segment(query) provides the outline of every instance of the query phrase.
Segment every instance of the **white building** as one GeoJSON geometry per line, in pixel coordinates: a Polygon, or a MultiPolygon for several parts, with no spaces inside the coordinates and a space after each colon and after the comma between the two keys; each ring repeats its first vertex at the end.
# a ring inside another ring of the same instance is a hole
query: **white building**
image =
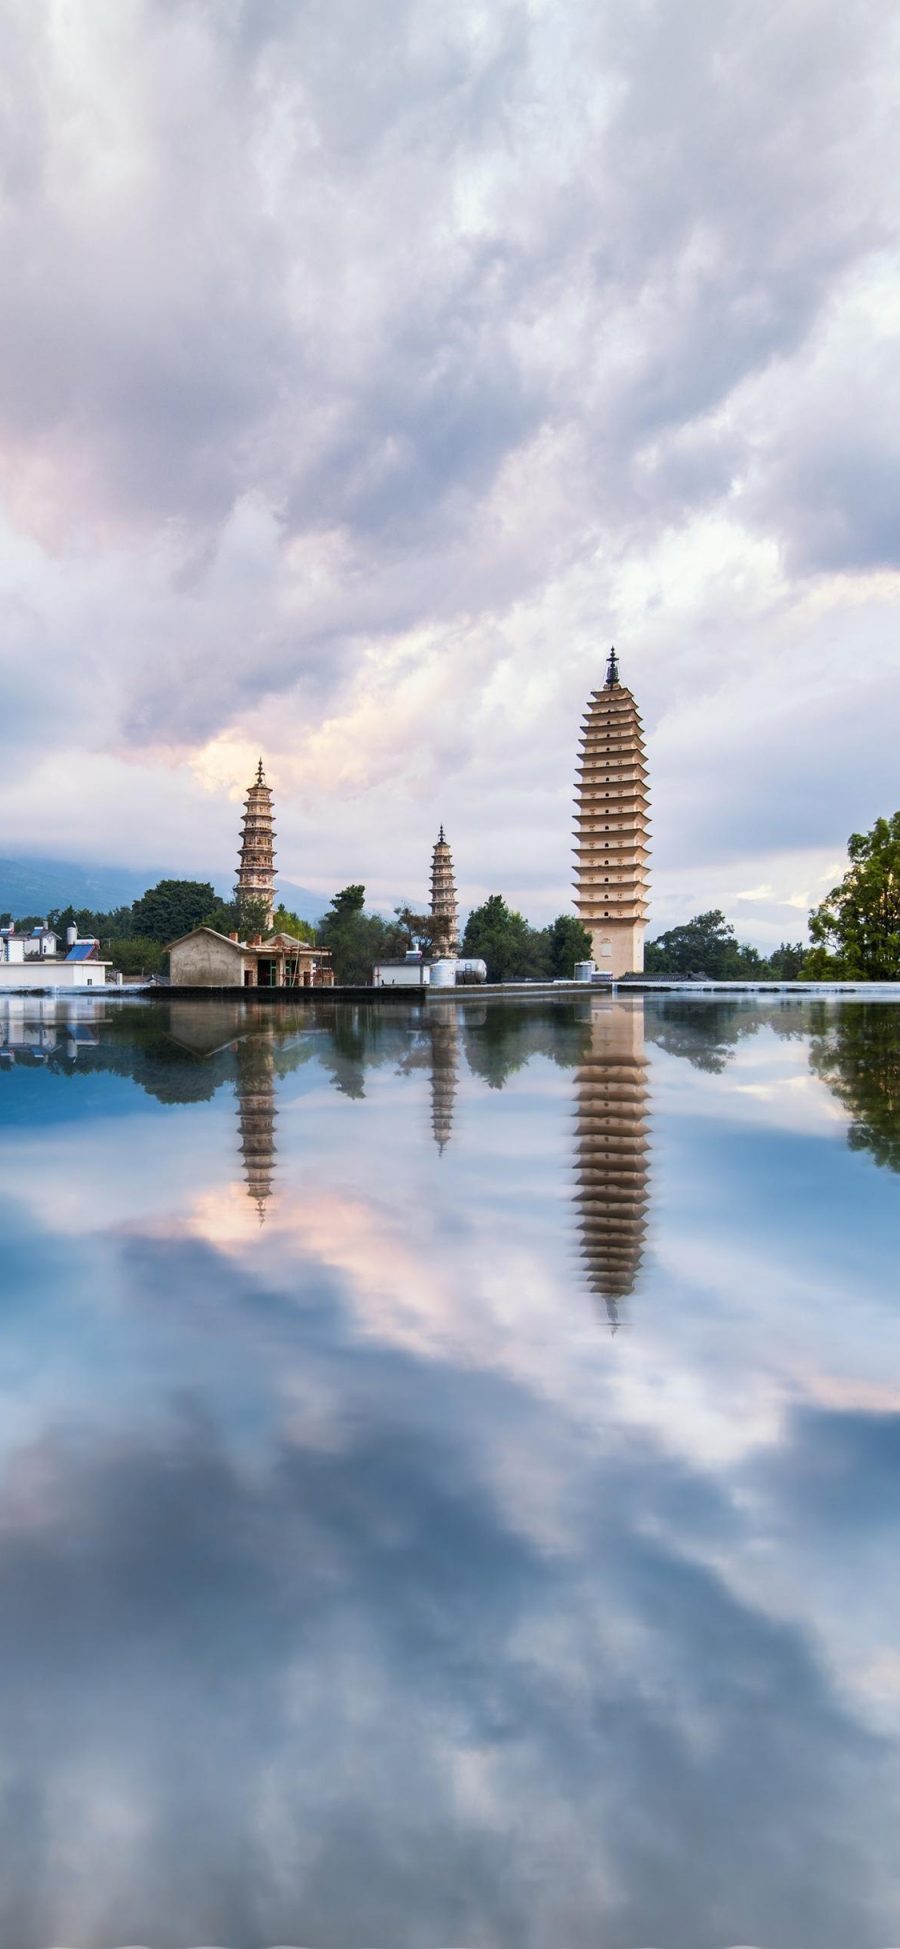
{"type": "Polygon", "coordinates": [[[32,936],[17,936],[5,929],[0,939],[0,993],[20,990],[76,990],[107,987],[110,962],[100,958],[97,941],[71,941],[64,957],[45,952],[40,945],[30,956],[26,954],[26,941],[32,940],[32,936]]]}

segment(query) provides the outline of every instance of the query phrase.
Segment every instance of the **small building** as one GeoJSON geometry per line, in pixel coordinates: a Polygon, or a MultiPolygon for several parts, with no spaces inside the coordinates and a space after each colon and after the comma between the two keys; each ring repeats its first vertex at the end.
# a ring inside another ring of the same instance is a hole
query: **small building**
{"type": "Polygon", "coordinates": [[[330,952],[284,933],[276,933],[263,940],[242,941],[235,932],[227,936],[212,927],[200,925],[168,945],[172,987],[304,988],[333,986],[334,980],[330,952]]]}
{"type": "Polygon", "coordinates": [[[59,937],[54,930],[43,924],[33,928],[29,935],[25,937],[25,958],[57,958],[59,953],[59,937]]]}
{"type": "Polygon", "coordinates": [[[376,963],[373,969],[372,982],[374,987],[399,987],[421,988],[430,984],[431,968],[418,953],[406,957],[405,961],[376,963]]]}
{"type": "Polygon", "coordinates": [[[7,934],[0,943],[0,990],[74,989],[107,987],[110,962],[100,958],[98,943],[94,940],[75,942],[63,958],[40,952],[29,957],[25,953],[25,937],[17,937],[7,934]]]}

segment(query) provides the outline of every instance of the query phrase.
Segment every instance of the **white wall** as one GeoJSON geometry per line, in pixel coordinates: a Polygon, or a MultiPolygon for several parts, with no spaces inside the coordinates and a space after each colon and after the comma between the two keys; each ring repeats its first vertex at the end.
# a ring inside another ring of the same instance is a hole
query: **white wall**
{"type": "Polygon", "coordinates": [[[101,961],[66,963],[34,959],[27,962],[0,962],[0,993],[18,989],[58,989],[105,988],[110,963],[101,961]]]}

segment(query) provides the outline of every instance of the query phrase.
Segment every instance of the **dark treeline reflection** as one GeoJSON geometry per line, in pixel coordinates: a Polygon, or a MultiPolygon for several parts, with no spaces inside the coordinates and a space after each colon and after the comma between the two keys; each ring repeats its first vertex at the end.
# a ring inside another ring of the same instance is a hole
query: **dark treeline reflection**
{"type": "MultiPolygon", "coordinates": [[[[766,1009],[744,1001],[701,997],[613,998],[593,995],[582,1001],[347,1006],[325,1000],[281,1007],[233,1002],[164,1002],[131,1006],[31,1000],[0,1003],[0,1070],[17,1067],[77,1078],[126,1077],[162,1105],[208,1101],[230,1084],[239,1098],[241,1139],[250,1187],[254,1148],[274,1150],[275,1091],[279,1080],[314,1060],[342,1096],[364,1099],[367,1073],[384,1067],[398,1074],[427,1073],[430,1085],[432,1137],[442,1153],[454,1135],[460,1075],[465,1074],[499,1091],[539,1056],[576,1073],[579,1170],[598,1188],[603,1170],[616,1193],[622,1189],[598,1154],[586,1164],[597,1125],[585,1108],[586,1091],[604,1087],[597,1024],[616,1019],[639,1025],[647,1043],[709,1075],[724,1074],[742,1042],[766,1029],[805,1044],[810,1068],[838,1100],[850,1118],[848,1142],[891,1169],[900,1169],[900,1010],[880,1003],[829,1003],[791,996],[766,1009]]],[[[641,1122],[647,1117],[646,1083],[642,1085],[641,1122]]],[[[256,1179],[264,1202],[262,1162],[256,1179]]]]}
{"type": "Polygon", "coordinates": [[[878,1164],[900,1172],[900,1010],[889,1006],[863,1003],[832,1013],[821,1003],[810,1009],[810,1067],[828,1087],[851,1117],[848,1139],[851,1148],[868,1151],[878,1164]]]}

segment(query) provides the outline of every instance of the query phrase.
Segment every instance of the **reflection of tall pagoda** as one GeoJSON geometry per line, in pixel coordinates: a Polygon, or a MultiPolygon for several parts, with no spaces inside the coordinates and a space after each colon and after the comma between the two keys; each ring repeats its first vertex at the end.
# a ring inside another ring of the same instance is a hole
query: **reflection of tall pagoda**
{"type": "Polygon", "coordinates": [[[456,953],[458,945],[458,906],[451,850],[442,824],[433,851],[431,886],[431,914],[435,923],[434,950],[436,954],[456,953]]]}
{"type": "Polygon", "coordinates": [[[236,1045],[238,1117],[244,1174],[249,1196],[257,1206],[260,1224],[264,1223],[266,1204],[272,1193],[276,1146],[275,1139],[276,1112],[274,1043],[270,1036],[258,1034],[241,1038],[236,1045]]]}
{"type": "Polygon", "coordinates": [[[266,909],[263,925],[266,929],[271,926],[275,897],[275,838],[272,791],[265,781],[261,757],[256,777],[248,789],[243,815],[240,856],[235,894],[239,905],[257,901],[264,902],[266,909]]]}
{"type": "Polygon", "coordinates": [[[434,1010],[428,1022],[428,1028],[431,1044],[431,1098],[432,1132],[441,1155],[451,1137],[457,1081],[458,1034],[456,1008],[442,1008],[434,1010]]]}
{"type": "Polygon", "coordinates": [[[643,943],[647,909],[648,808],[647,777],[641,722],[632,692],[620,684],[615,650],[610,651],[605,686],[593,692],[583,720],[577,791],[576,832],[576,909],[591,938],[593,956],[600,969],[616,977],[644,969],[643,943]]]}
{"type": "Polygon", "coordinates": [[[604,1302],[613,1332],[619,1324],[621,1301],[633,1291],[642,1260],[649,1195],[648,1097],[642,1004],[611,1002],[592,1005],[590,1056],[576,1072],[576,1198],[581,1257],[591,1291],[604,1302]]]}

